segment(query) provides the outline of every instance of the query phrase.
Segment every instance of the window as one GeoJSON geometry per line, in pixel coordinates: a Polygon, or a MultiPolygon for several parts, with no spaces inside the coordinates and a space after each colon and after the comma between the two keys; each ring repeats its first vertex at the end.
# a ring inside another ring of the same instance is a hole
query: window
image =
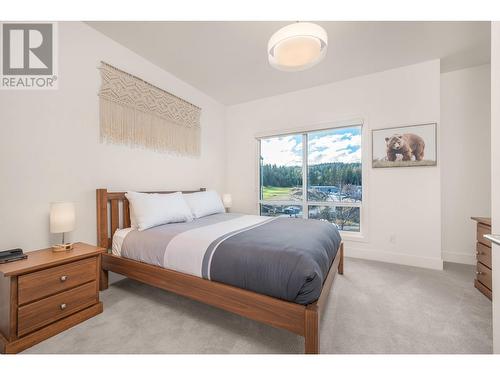
{"type": "Polygon", "coordinates": [[[361,232],[362,195],[361,125],[347,127],[260,138],[260,214],[266,216],[281,216],[325,220],[335,224],[340,231],[361,232]]]}

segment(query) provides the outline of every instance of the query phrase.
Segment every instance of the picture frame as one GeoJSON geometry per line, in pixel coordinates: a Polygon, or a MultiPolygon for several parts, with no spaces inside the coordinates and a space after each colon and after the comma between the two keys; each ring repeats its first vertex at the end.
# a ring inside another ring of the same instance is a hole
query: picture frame
{"type": "Polygon", "coordinates": [[[418,167],[437,166],[437,122],[431,123],[427,123],[377,129],[372,129],[372,168],[418,167]]]}

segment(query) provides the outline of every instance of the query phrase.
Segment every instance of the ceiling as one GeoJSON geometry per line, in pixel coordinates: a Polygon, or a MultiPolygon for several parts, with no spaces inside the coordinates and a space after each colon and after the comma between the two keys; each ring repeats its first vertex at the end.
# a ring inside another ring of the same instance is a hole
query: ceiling
{"type": "Polygon", "coordinates": [[[229,105],[284,93],[433,59],[442,59],[441,70],[445,72],[490,62],[490,22],[316,22],[327,30],[329,41],[327,55],[321,63],[308,70],[300,72],[285,72],[274,69],[268,64],[266,48],[268,40],[273,33],[290,22],[88,22],[89,25],[220,102],[229,105]]]}

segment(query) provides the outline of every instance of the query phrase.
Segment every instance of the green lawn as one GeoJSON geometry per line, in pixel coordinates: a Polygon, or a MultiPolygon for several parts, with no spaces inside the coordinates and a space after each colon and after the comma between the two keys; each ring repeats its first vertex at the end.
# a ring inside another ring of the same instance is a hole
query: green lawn
{"type": "Polygon", "coordinates": [[[264,186],[263,189],[263,199],[266,200],[292,200],[291,195],[292,191],[292,187],[272,187],[264,186]]]}

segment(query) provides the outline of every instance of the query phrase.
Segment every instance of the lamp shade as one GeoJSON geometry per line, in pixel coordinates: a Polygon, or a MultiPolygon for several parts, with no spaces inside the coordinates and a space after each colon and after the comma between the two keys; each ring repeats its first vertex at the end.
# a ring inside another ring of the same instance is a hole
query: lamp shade
{"type": "Polygon", "coordinates": [[[63,233],[73,231],[75,228],[75,206],[73,202],[55,202],[50,204],[50,233],[63,233]]]}
{"type": "Polygon", "coordinates": [[[268,56],[271,66],[284,71],[298,71],[308,69],[321,61],[326,53],[328,42],[327,32],[320,26],[316,24],[307,22],[298,22],[285,26],[272,35],[268,43],[268,56]]]}
{"type": "Polygon", "coordinates": [[[227,194],[223,194],[222,198],[223,202],[225,208],[231,208],[232,204],[232,198],[231,194],[225,193],[227,194]]]}

